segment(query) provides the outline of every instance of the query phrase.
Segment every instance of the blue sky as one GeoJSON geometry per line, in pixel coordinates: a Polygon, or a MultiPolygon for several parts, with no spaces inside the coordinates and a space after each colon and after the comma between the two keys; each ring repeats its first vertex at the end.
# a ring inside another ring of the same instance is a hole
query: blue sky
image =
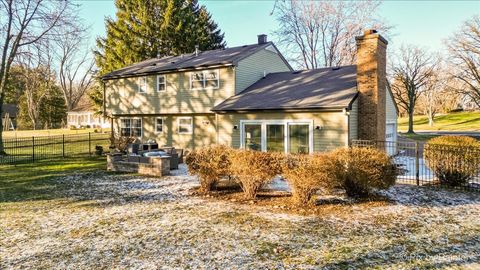
{"type": "MultiPolygon", "coordinates": [[[[462,22],[473,16],[480,14],[480,1],[385,1],[380,8],[379,13],[387,22],[395,27],[389,41],[392,50],[403,43],[419,45],[440,52],[444,49],[443,44],[445,39],[452,35],[454,31],[458,29],[462,22]]],[[[225,37],[228,46],[232,46],[255,43],[257,34],[264,33],[268,34],[271,41],[273,37],[271,33],[278,27],[274,17],[270,15],[274,1],[242,1],[200,0],[200,3],[206,6],[219,26],[225,33],[225,37]]],[[[113,1],[96,1],[77,1],[81,6],[81,15],[87,23],[92,26],[92,47],[94,37],[105,35],[104,17],[116,15],[113,1]]]]}

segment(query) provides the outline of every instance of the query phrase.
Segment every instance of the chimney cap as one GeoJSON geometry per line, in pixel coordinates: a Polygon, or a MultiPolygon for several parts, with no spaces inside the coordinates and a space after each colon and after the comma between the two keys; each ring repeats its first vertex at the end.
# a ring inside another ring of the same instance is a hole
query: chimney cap
{"type": "Polygon", "coordinates": [[[259,34],[258,36],[257,34],[258,40],[258,44],[263,44],[267,43],[267,35],[265,34],[259,34]]]}
{"type": "Polygon", "coordinates": [[[357,36],[356,35],[355,39],[357,42],[357,43],[363,40],[372,39],[377,39],[384,43],[386,45],[388,45],[388,41],[380,34],[379,34],[377,30],[373,29],[368,29],[363,32],[363,35],[357,36]]]}
{"type": "Polygon", "coordinates": [[[195,46],[195,56],[198,56],[199,52],[199,46],[197,43],[195,46]]]}

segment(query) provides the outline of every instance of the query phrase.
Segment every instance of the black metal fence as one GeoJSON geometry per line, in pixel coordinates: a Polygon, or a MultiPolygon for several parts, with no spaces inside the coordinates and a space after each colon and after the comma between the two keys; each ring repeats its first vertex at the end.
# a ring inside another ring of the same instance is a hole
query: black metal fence
{"type": "Polygon", "coordinates": [[[384,151],[392,157],[401,174],[397,178],[397,183],[405,183],[419,185],[441,185],[458,188],[480,191],[480,150],[466,147],[438,146],[432,147],[420,142],[410,142],[396,141],[398,142],[384,141],[353,140],[350,146],[361,147],[374,147],[384,151]]]}
{"type": "Polygon", "coordinates": [[[86,133],[84,134],[61,135],[55,136],[48,136],[21,138],[4,139],[3,142],[6,155],[0,155],[0,164],[10,164],[31,163],[43,159],[62,158],[74,156],[90,156],[94,154],[96,146],[100,146],[107,151],[110,144],[110,134],[104,133],[86,133]]]}

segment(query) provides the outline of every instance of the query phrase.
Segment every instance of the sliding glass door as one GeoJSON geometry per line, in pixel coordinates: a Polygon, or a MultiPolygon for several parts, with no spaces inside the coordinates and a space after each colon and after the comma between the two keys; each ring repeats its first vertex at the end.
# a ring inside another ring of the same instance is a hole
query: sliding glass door
{"type": "Polygon", "coordinates": [[[284,152],[285,150],[285,125],[281,124],[267,124],[266,127],[266,147],[267,151],[272,152],[284,152]]]}
{"type": "Polygon", "coordinates": [[[289,138],[288,143],[289,147],[288,152],[291,153],[310,153],[310,145],[309,141],[310,137],[310,128],[308,124],[296,124],[292,123],[288,125],[288,136],[289,138]]]}
{"type": "Polygon", "coordinates": [[[244,148],[246,149],[262,151],[262,135],[261,137],[262,131],[261,124],[245,124],[244,127],[244,148]]]}
{"type": "Polygon", "coordinates": [[[313,149],[313,122],[310,120],[246,120],[241,122],[241,148],[261,151],[278,152],[301,153],[310,153],[313,149]]]}

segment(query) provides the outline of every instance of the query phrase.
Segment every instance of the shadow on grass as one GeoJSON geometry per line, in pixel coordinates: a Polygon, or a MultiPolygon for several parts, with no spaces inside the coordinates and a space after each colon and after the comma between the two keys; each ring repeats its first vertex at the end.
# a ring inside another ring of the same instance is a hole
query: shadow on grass
{"type": "Polygon", "coordinates": [[[0,165],[0,203],[5,202],[12,202],[38,200],[46,200],[59,198],[63,197],[62,191],[66,188],[64,184],[58,182],[58,178],[64,176],[82,173],[92,173],[101,170],[105,170],[105,158],[92,157],[94,158],[72,158],[49,160],[44,160],[29,164],[24,164],[15,166],[11,165],[0,165]]]}

